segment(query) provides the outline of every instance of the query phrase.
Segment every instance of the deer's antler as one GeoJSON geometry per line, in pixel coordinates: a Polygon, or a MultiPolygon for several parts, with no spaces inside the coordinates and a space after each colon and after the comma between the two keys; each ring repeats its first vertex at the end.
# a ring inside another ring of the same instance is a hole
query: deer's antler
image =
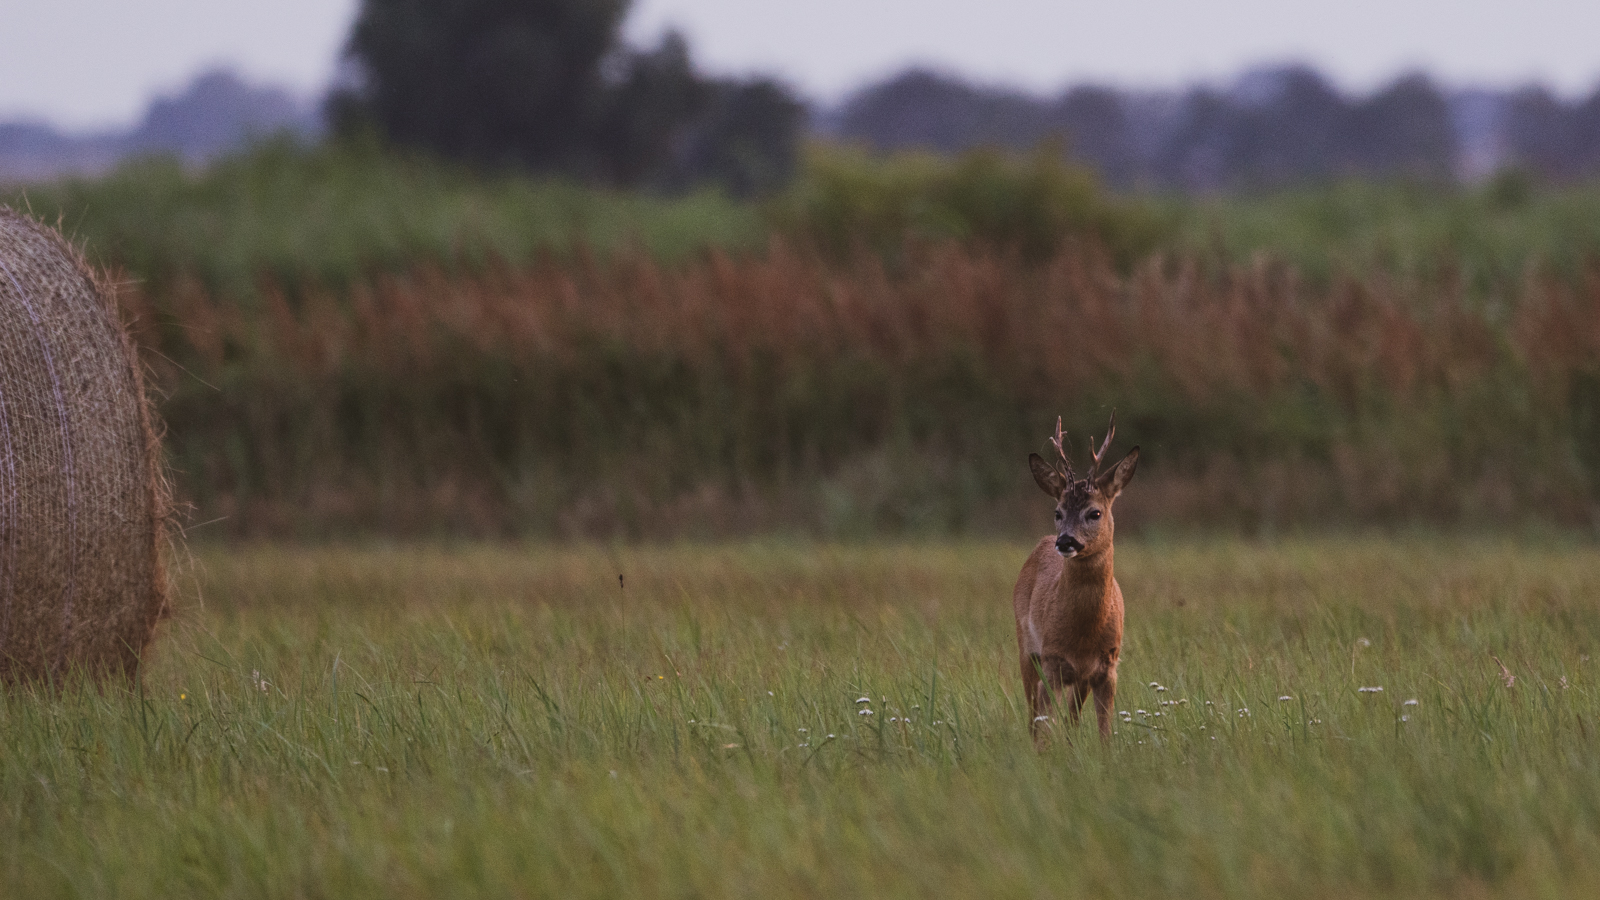
{"type": "Polygon", "coordinates": [[[1092,436],[1090,444],[1093,462],[1087,478],[1092,482],[1098,477],[1101,464],[1114,436],[1115,428],[1114,412],[1113,410],[1107,432],[1098,451],[1093,451],[1092,436]]]}
{"type": "Polygon", "coordinates": [[[1058,416],[1055,436],[1049,440],[1055,448],[1060,459],[1058,470],[1069,486],[1077,479],[1065,448],[1067,443],[1063,428],[1062,419],[1058,416]]]}

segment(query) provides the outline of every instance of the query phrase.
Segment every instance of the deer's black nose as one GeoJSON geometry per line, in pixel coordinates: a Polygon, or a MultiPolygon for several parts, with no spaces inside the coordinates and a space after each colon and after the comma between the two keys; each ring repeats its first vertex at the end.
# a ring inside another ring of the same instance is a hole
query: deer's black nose
{"type": "Polygon", "coordinates": [[[1065,553],[1081,551],[1084,545],[1073,537],[1064,534],[1059,536],[1056,542],[1056,547],[1059,553],[1065,553]]]}

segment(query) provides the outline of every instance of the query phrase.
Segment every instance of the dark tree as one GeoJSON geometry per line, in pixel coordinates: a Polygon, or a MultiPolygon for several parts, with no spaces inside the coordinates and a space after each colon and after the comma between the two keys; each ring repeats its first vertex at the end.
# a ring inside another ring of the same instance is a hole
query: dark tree
{"type": "Polygon", "coordinates": [[[1509,157],[1519,166],[1546,176],[1560,177],[1571,175],[1574,139],[1571,118],[1563,104],[1544,87],[1528,87],[1513,93],[1506,103],[1506,117],[1509,157]]]}
{"type": "Polygon", "coordinates": [[[1031,147],[1050,136],[1053,125],[1047,120],[1045,104],[1019,92],[977,87],[959,79],[924,69],[911,69],[885,82],[862,90],[849,100],[840,112],[835,129],[840,136],[863,141],[881,149],[922,149],[954,154],[977,146],[1020,148],[1031,147]]]}
{"type": "Polygon", "coordinates": [[[1196,88],[1188,93],[1180,103],[1176,126],[1161,146],[1154,163],[1155,174],[1161,182],[1192,190],[1204,190],[1218,187],[1234,176],[1230,156],[1233,146],[1233,130],[1238,111],[1225,95],[1206,88],[1196,88]]]}
{"type": "Polygon", "coordinates": [[[332,104],[347,120],[359,114],[395,143],[423,147],[449,157],[490,164],[519,164],[537,169],[567,169],[582,165],[605,90],[600,63],[616,50],[618,32],[628,0],[364,0],[345,51],[354,71],[353,84],[332,104]]]}
{"type": "Polygon", "coordinates": [[[769,79],[755,79],[747,81],[726,81],[715,84],[707,108],[686,139],[679,160],[678,181],[715,181],[736,196],[749,196],[771,192],[787,184],[797,168],[797,149],[806,117],[805,107],[782,85],[769,79]]]}
{"type": "Polygon", "coordinates": [[[1600,87],[1586,99],[1574,107],[1572,128],[1576,146],[1575,161],[1579,171],[1586,175],[1593,175],[1600,172],[1600,87]]]}
{"type": "Polygon", "coordinates": [[[364,0],[346,49],[350,82],[330,97],[326,108],[337,130],[371,129],[393,142],[476,164],[554,172],[619,185],[671,185],[693,176],[718,178],[740,193],[767,190],[784,182],[792,172],[802,113],[798,100],[774,82],[742,84],[709,80],[696,73],[685,40],[671,32],[652,50],[624,47],[618,32],[631,0],[364,0]]]}
{"type": "Polygon", "coordinates": [[[1348,103],[1317,73],[1307,67],[1296,66],[1264,73],[1264,94],[1240,105],[1229,140],[1228,163],[1232,179],[1273,186],[1329,179],[1345,165],[1349,150],[1343,135],[1351,114],[1348,103]]]}
{"type": "Polygon", "coordinates": [[[1453,174],[1455,159],[1455,138],[1450,122],[1448,104],[1428,77],[1418,74],[1402,77],[1388,87],[1357,105],[1352,114],[1349,132],[1351,167],[1364,174],[1446,180],[1453,174]]]}
{"type": "Polygon", "coordinates": [[[1581,103],[1566,104],[1541,87],[1531,87],[1517,91],[1508,99],[1506,107],[1506,131],[1509,157],[1515,165],[1549,178],[1567,180],[1595,174],[1600,168],[1600,90],[1581,103]]]}
{"type": "Polygon", "coordinates": [[[715,92],[713,86],[694,73],[686,42],[676,31],[668,34],[655,51],[628,53],[623,66],[625,73],[605,97],[606,107],[595,141],[597,156],[603,160],[606,179],[617,184],[638,184],[658,177],[662,166],[668,161],[693,120],[702,113],[715,92]]]}
{"type": "Polygon", "coordinates": [[[1064,137],[1067,150],[1072,157],[1090,165],[1112,184],[1125,185],[1134,181],[1138,173],[1138,163],[1132,143],[1122,99],[1115,90],[1096,86],[1079,86],[1066,91],[1053,106],[1048,115],[1056,130],[1064,137]]]}

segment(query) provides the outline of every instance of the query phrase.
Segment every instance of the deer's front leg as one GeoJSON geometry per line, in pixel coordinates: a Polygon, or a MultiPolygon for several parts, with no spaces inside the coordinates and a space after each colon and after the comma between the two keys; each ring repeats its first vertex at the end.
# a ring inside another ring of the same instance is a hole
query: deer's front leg
{"type": "Polygon", "coordinates": [[[1104,678],[1094,688],[1095,707],[1100,735],[1103,740],[1108,740],[1111,734],[1111,719],[1114,708],[1114,702],[1117,680],[1117,675],[1114,668],[1107,672],[1104,678]]]}
{"type": "Polygon", "coordinates": [[[1035,689],[1033,707],[1033,732],[1037,741],[1040,737],[1041,726],[1046,725],[1055,712],[1060,693],[1068,689],[1073,690],[1073,696],[1068,699],[1070,718],[1075,725],[1082,702],[1077,696],[1083,687],[1077,678],[1075,668],[1064,657],[1056,656],[1035,657],[1039,679],[1035,689]]]}
{"type": "Polygon", "coordinates": [[[1025,696],[1029,707],[1030,725],[1030,734],[1038,739],[1040,727],[1043,723],[1042,718],[1048,715],[1049,698],[1046,691],[1041,659],[1037,654],[1023,653],[1021,660],[1021,671],[1025,696]]]}
{"type": "Polygon", "coordinates": [[[1070,723],[1075,729],[1079,722],[1082,710],[1090,694],[1090,685],[1081,679],[1071,685],[1072,695],[1070,699],[1070,723]]]}

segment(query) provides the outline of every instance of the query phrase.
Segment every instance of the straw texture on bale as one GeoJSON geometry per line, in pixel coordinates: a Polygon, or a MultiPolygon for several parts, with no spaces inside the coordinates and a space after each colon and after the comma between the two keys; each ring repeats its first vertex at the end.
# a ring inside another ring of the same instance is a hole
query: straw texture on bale
{"type": "Polygon", "coordinates": [[[109,290],[101,287],[71,247],[53,230],[0,205],[0,684],[59,681],[73,677],[133,676],[168,602],[162,557],[168,501],[139,367],[109,290]]]}

